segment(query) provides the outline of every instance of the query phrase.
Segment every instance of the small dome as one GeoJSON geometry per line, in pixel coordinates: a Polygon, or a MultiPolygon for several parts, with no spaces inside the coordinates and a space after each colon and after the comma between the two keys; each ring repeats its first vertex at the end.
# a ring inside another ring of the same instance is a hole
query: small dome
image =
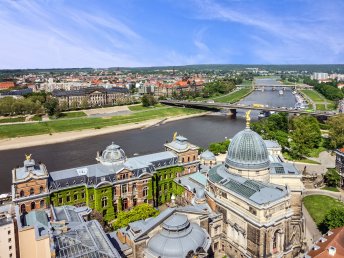
{"type": "Polygon", "coordinates": [[[231,167],[237,169],[248,169],[257,170],[268,169],[270,164],[267,148],[265,143],[261,136],[255,132],[248,128],[244,129],[246,130],[241,131],[234,136],[228,148],[228,152],[225,163],[227,167],[231,167]]]}
{"type": "Polygon", "coordinates": [[[124,152],[121,148],[121,147],[113,143],[107,147],[102,153],[102,155],[100,159],[101,162],[106,163],[114,163],[124,161],[126,160],[126,157],[124,152]]]}
{"type": "Polygon", "coordinates": [[[208,150],[204,151],[202,154],[201,152],[200,158],[203,160],[216,160],[216,158],[213,152],[212,152],[208,150]]]}
{"type": "Polygon", "coordinates": [[[190,223],[187,216],[179,214],[174,214],[162,223],[162,227],[163,229],[149,240],[147,244],[147,248],[145,251],[146,257],[157,257],[166,258],[185,257],[190,252],[195,252],[193,253],[201,252],[200,250],[207,252],[210,246],[211,241],[209,236],[205,230],[204,230],[198,225],[194,223],[190,223]]]}

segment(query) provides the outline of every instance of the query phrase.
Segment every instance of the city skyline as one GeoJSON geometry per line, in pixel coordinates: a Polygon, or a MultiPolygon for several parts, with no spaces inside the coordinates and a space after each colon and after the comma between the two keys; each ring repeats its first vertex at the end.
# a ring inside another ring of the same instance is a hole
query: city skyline
{"type": "Polygon", "coordinates": [[[176,3],[172,1],[120,1],[116,2],[82,1],[15,1],[5,0],[0,3],[0,33],[6,36],[0,45],[0,56],[3,61],[0,65],[0,69],[85,67],[119,67],[203,64],[328,64],[341,63],[344,57],[343,30],[343,19],[340,15],[344,9],[344,3],[339,1],[319,1],[315,4],[311,1],[249,1],[221,1],[217,0],[197,1],[180,1],[176,3]]]}

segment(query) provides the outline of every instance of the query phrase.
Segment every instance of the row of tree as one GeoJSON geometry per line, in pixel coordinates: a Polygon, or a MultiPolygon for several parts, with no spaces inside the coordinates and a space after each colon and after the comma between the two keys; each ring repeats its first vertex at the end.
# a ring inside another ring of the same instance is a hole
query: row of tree
{"type": "MultiPolygon", "coordinates": [[[[293,158],[301,158],[309,155],[311,151],[324,145],[327,142],[321,137],[320,125],[319,121],[313,116],[307,115],[296,116],[291,118],[285,113],[278,113],[270,116],[257,122],[252,123],[251,128],[258,133],[265,139],[269,139],[277,141],[293,158]]],[[[330,148],[338,148],[344,146],[344,114],[340,114],[329,118],[326,122],[326,126],[329,130],[329,139],[327,147],[330,148]]]]}
{"type": "Polygon", "coordinates": [[[316,80],[312,80],[308,77],[303,80],[303,82],[309,85],[314,86],[314,89],[323,95],[328,99],[331,100],[336,101],[340,100],[344,98],[344,94],[342,90],[337,87],[338,82],[336,80],[330,81],[332,82],[320,83],[316,80]]]}

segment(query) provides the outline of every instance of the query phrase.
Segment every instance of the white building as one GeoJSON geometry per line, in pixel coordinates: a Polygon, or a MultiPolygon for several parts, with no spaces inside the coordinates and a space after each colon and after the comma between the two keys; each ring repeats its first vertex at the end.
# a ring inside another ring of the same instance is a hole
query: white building
{"type": "Polygon", "coordinates": [[[11,205],[7,205],[5,206],[0,206],[0,258],[13,258],[17,257],[16,254],[16,248],[15,227],[15,223],[10,214],[11,205]]]}

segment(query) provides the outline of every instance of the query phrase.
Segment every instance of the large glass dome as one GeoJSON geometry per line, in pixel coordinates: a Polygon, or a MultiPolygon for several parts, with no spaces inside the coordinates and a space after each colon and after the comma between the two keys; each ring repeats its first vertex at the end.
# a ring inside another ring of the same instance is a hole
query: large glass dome
{"type": "Polygon", "coordinates": [[[227,168],[228,167],[240,170],[244,169],[253,170],[259,170],[268,169],[270,164],[267,148],[265,143],[263,139],[255,132],[248,128],[244,129],[246,130],[241,131],[234,136],[228,148],[228,152],[225,163],[227,168]]]}
{"type": "Polygon", "coordinates": [[[121,147],[113,143],[107,147],[102,153],[100,160],[103,163],[114,163],[121,162],[126,160],[126,157],[124,152],[121,148],[121,147]]]}

